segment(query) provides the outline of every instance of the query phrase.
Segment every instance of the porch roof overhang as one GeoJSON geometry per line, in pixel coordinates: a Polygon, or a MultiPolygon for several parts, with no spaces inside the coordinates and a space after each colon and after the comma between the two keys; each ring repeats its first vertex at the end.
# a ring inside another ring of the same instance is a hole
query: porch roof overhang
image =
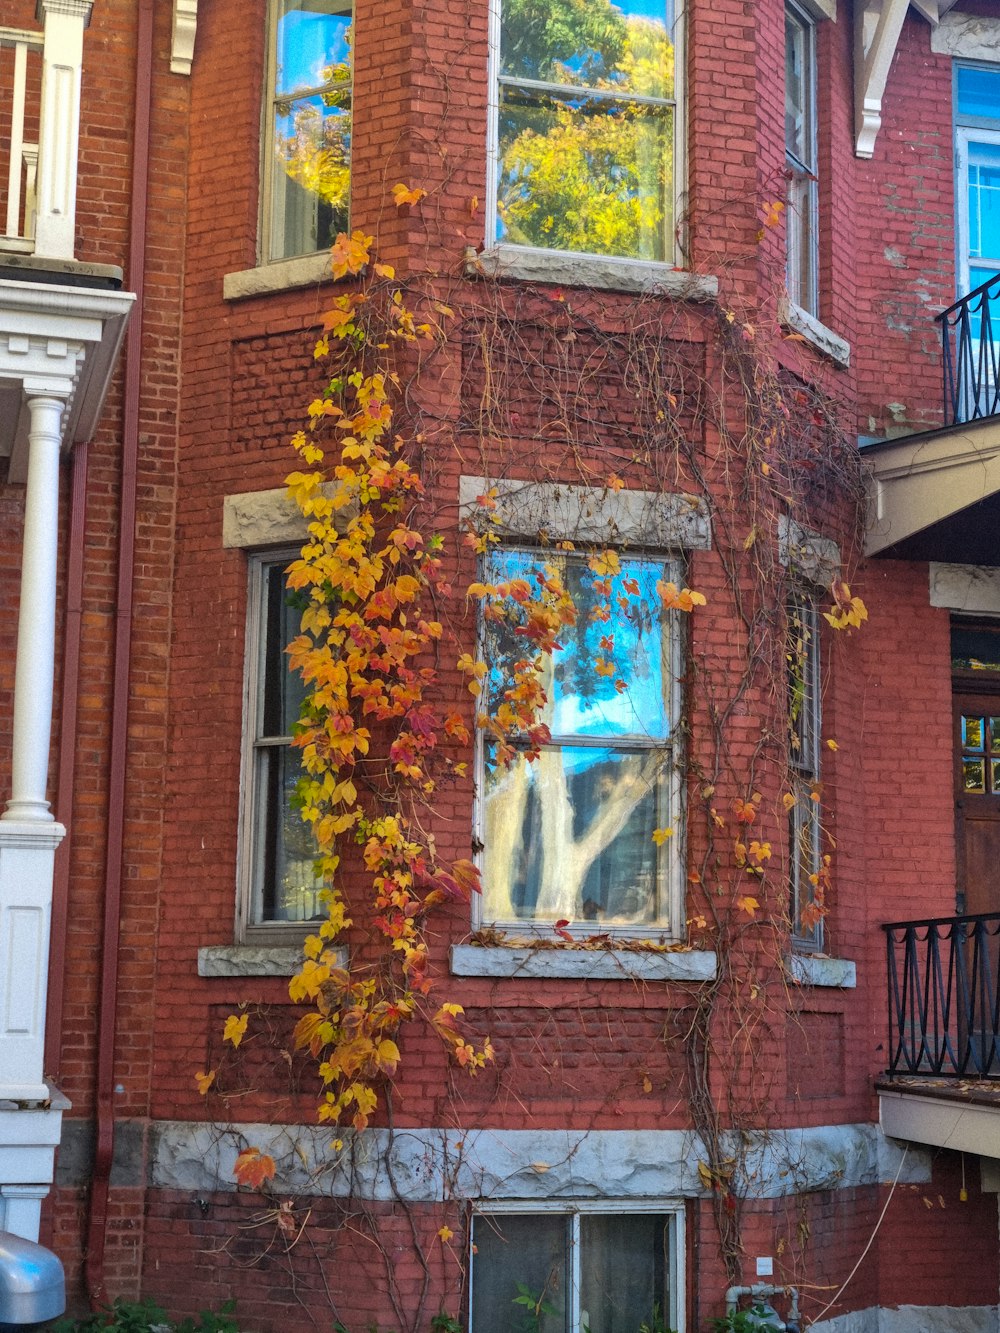
{"type": "Polygon", "coordinates": [[[994,1085],[949,1083],[945,1080],[882,1081],[877,1086],[880,1126],[887,1137],[974,1154],[982,1157],[1000,1160],[1000,1090],[994,1085]]]}
{"type": "Polygon", "coordinates": [[[866,555],[911,560],[923,560],[1000,567],[1000,416],[869,445],[862,454],[870,469],[868,527],[865,546],[866,555]]]}

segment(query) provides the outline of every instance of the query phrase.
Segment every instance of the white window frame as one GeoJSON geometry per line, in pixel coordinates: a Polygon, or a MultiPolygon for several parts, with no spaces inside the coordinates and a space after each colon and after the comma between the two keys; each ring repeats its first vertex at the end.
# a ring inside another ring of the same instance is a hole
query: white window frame
{"type": "MultiPolygon", "coordinates": [[[[962,125],[956,126],[956,227],[958,296],[967,295],[973,288],[970,274],[971,264],[970,246],[971,240],[968,193],[969,142],[1000,146],[1000,114],[997,118],[998,129],[980,128],[962,125]]],[[[977,262],[996,262],[996,272],[1000,272],[1000,257],[977,257],[977,262]]]]}
{"type": "MultiPolygon", "coordinates": [[[[667,1309],[663,1311],[664,1320],[675,1333],[685,1333],[686,1298],[685,1281],[685,1204],[679,1200],[511,1200],[478,1204],[473,1207],[472,1219],[515,1214],[562,1215],[570,1219],[570,1235],[568,1247],[570,1333],[580,1333],[580,1265],[579,1220],[584,1215],[655,1215],[668,1217],[670,1277],[667,1309]]],[[[474,1250],[474,1225],[469,1226],[469,1290],[468,1321],[469,1333],[476,1333],[473,1310],[476,1256],[474,1250]]]]}
{"type": "MultiPolygon", "coordinates": [[[[682,254],[678,239],[682,223],[680,207],[686,192],[686,130],[684,73],[685,69],[685,0],[674,0],[673,44],[674,48],[674,97],[661,99],[638,96],[623,96],[619,99],[661,105],[673,105],[673,196],[671,202],[671,235],[664,237],[664,261],[656,261],[637,256],[615,256],[519,245],[497,238],[497,181],[499,158],[500,60],[502,0],[489,0],[488,113],[486,152],[485,223],[486,254],[506,252],[544,263],[547,258],[554,264],[584,258],[614,267],[641,265],[653,271],[682,267],[682,254]]],[[[575,89],[569,86],[540,84],[525,80],[511,80],[523,86],[589,95],[594,89],[575,89]]]]}
{"type": "Polygon", "coordinates": [[[263,886],[262,879],[266,822],[263,814],[264,796],[262,792],[261,757],[263,749],[291,745],[291,736],[264,736],[262,732],[263,696],[267,665],[266,602],[268,572],[275,568],[283,570],[298,553],[297,549],[252,552],[248,560],[248,593],[246,625],[239,828],[237,863],[236,939],[238,943],[287,944],[301,940],[315,928],[315,920],[287,921],[269,921],[262,919],[263,886]]]}
{"type": "MultiPolygon", "coordinates": [[[[282,100],[277,94],[277,50],[278,0],[267,0],[265,79],[261,107],[260,152],[260,210],[258,226],[259,265],[282,264],[323,252],[322,246],[312,251],[285,253],[283,245],[280,253],[275,253],[275,243],[284,237],[282,229],[274,221],[276,164],[275,160],[274,129],[278,103],[282,100]]],[[[353,0],[344,0],[339,12],[351,13],[353,26],[353,0]]],[[[327,84],[314,89],[304,90],[301,95],[323,92],[327,84]]],[[[352,62],[351,104],[353,116],[354,84],[352,62]]],[[[348,223],[345,230],[350,231],[350,190],[348,204],[348,223]]],[[[303,0],[303,8],[309,7],[310,0],[303,0]]]]}
{"type": "Polygon", "coordinates": [[[789,855],[790,911],[793,948],[802,953],[821,952],[824,940],[823,918],[807,931],[799,928],[802,908],[815,900],[815,887],[810,882],[809,875],[819,875],[822,867],[822,803],[813,799],[813,793],[819,791],[822,777],[821,706],[822,683],[821,620],[817,596],[813,590],[799,586],[788,597],[789,649],[791,654],[792,616],[797,613],[808,636],[803,657],[803,716],[801,726],[796,726],[791,714],[791,681],[789,685],[789,767],[792,777],[792,794],[797,798],[789,813],[789,855]],[[797,733],[802,742],[798,753],[791,741],[797,733]]]}
{"type": "Polygon", "coordinates": [[[786,281],[791,302],[811,316],[818,316],[819,297],[818,288],[819,246],[817,100],[816,23],[812,15],[792,0],[785,0],[785,25],[786,41],[789,21],[795,23],[804,33],[803,81],[804,101],[803,113],[808,119],[805,136],[808,160],[801,159],[789,149],[786,134],[785,153],[786,169],[790,174],[786,223],[786,281]],[[801,281],[804,235],[808,245],[804,256],[805,282],[801,281]]]}
{"type": "MultiPolygon", "coordinates": [[[[681,770],[682,747],[681,718],[683,695],[681,682],[685,651],[683,635],[686,628],[678,611],[668,611],[669,658],[666,667],[671,671],[669,737],[660,748],[664,753],[664,771],[660,779],[670,813],[673,833],[658,850],[659,901],[667,919],[631,924],[621,924],[572,920],[567,931],[582,938],[598,932],[621,938],[655,938],[678,943],[685,938],[683,875],[685,860],[685,825],[684,785],[681,770]]],[[[552,923],[546,919],[520,918],[509,920],[488,917],[485,910],[486,885],[482,893],[474,895],[472,910],[473,930],[489,927],[531,936],[552,937],[552,923]]],[[[483,732],[477,729],[475,748],[476,795],[474,805],[474,826],[477,866],[485,876],[486,759],[483,732]]],[[[663,565],[663,577],[680,586],[684,577],[684,564],[673,554],[628,548],[622,555],[663,565]]],[[[552,558],[552,550],[510,536],[499,549],[531,551],[552,558]]],[[[479,618],[479,654],[482,659],[484,620],[479,618]]],[[[586,553],[576,552],[577,559],[586,553]]]]}

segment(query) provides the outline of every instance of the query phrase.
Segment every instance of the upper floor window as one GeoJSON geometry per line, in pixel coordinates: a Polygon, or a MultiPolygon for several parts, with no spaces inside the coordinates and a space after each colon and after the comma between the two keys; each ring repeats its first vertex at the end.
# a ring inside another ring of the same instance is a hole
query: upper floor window
{"type": "Polygon", "coordinates": [[[958,295],[963,295],[983,284],[1000,271],[1000,68],[956,65],[956,142],[958,295]]]}
{"type": "Polygon", "coordinates": [[[675,174],[678,138],[673,0],[594,0],[585,4],[562,0],[494,0],[492,60],[493,65],[488,240],[549,251],[671,261],[673,256],[675,174]]]}
{"type": "Polygon", "coordinates": [[[248,609],[241,836],[241,889],[238,912],[240,933],[310,921],[321,914],[319,895],[321,884],[313,871],[316,852],[311,828],[303,823],[293,800],[301,770],[298,751],[290,743],[305,689],[298,675],[289,672],[286,646],[299,631],[300,611],[292,605],[285,583],[285,569],[291,557],[270,555],[251,557],[248,609]]]}
{"type": "Polygon", "coordinates": [[[786,167],[789,177],[787,219],[787,287],[791,301],[810,314],[818,313],[818,262],[815,25],[795,4],[787,3],[785,10],[785,131],[786,167]]]}
{"type": "MultiPolygon", "coordinates": [[[[656,583],[679,578],[676,567],[660,559],[621,555],[607,566],[576,554],[509,547],[491,552],[485,563],[485,582],[536,588],[554,566],[576,608],[577,624],[562,631],[554,654],[542,655],[546,704],[541,720],[551,735],[532,763],[519,754],[507,765],[497,764],[492,744],[484,740],[481,836],[483,847],[483,919],[492,923],[550,924],[561,919],[593,929],[651,926],[679,936],[679,794],[674,751],[680,700],[676,613],[665,612],[656,583]]],[[[483,657],[490,666],[484,697],[491,716],[503,707],[516,664],[527,652],[519,604],[507,599],[485,617],[483,657]]]]}
{"type": "Polygon", "coordinates": [[[348,230],[349,218],[352,75],[351,44],[352,8],[350,0],[270,0],[268,73],[262,180],[262,259],[266,262],[312,253],[330,246],[339,231],[348,230]]]}

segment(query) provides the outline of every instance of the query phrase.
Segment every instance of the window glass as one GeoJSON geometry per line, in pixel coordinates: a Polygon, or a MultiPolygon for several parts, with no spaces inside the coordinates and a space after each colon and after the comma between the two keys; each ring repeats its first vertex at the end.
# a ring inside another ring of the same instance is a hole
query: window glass
{"type": "Polygon", "coordinates": [[[536,248],[661,260],[667,259],[673,232],[674,54],[672,0],[628,0],[574,5],[570,0],[507,0],[502,6],[500,29],[495,227],[495,240],[536,248]]]}
{"type": "Polygon", "coordinates": [[[270,85],[270,125],[266,156],[265,228],[268,260],[315,252],[330,245],[337,232],[348,228],[349,214],[351,119],[351,5],[340,0],[272,0],[272,51],[270,85]]]}
{"type": "Polygon", "coordinates": [[[298,750],[289,744],[305,690],[299,676],[289,671],[285,647],[298,631],[300,614],[285,586],[284,568],[288,560],[255,561],[251,571],[251,629],[258,639],[251,654],[248,696],[252,734],[248,741],[244,800],[249,803],[246,815],[245,877],[247,881],[249,925],[310,921],[320,915],[319,893],[321,885],[314,872],[315,847],[310,828],[301,820],[294,800],[301,769],[298,750]]]}
{"type": "Polygon", "coordinates": [[[814,26],[796,9],[788,5],[785,12],[785,124],[786,162],[789,178],[786,218],[787,284],[790,300],[809,313],[817,313],[817,192],[816,187],[814,26]]]}
{"type": "Polygon", "coordinates": [[[1000,71],[959,65],[957,69],[957,94],[958,110],[961,115],[988,118],[996,118],[1000,109],[1000,71]]]}
{"type": "Polygon", "coordinates": [[[801,948],[818,950],[822,944],[822,916],[814,910],[821,897],[818,892],[822,863],[820,785],[820,700],[819,619],[816,604],[806,594],[796,594],[789,601],[787,612],[787,638],[789,757],[794,803],[789,810],[789,832],[791,852],[791,910],[793,938],[801,948]]]}
{"type": "MultiPolygon", "coordinates": [[[[672,618],[663,612],[656,582],[671,576],[663,561],[622,556],[618,572],[603,578],[590,569],[586,558],[517,549],[491,554],[486,563],[486,582],[495,583],[522,579],[534,585],[554,561],[577,610],[577,623],[561,632],[559,648],[543,662],[543,685],[548,701],[540,720],[549,727],[551,738],[532,763],[519,755],[507,766],[497,764],[490,742],[484,744],[484,913],[489,920],[572,920],[624,925],[669,922],[670,849],[653,832],[672,826],[671,742],[675,688],[672,660],[672,618]]],[[[494,713],[525,649],[518,612],[512,610],[502,619],[487,618],[484,633],[484,658],[489,666],[485,702],[494,713]]]]}
{"type": "Polygon", "coordinates": [[[677,1281],[674,1269],[675,1219],[671,1214],[584,1210],[577,1212],[556,1212],[476,1214],[473,1221],[471,1333],[638,1333],[643,1328],[675,1327],[679,1324],[677,1281]]]}

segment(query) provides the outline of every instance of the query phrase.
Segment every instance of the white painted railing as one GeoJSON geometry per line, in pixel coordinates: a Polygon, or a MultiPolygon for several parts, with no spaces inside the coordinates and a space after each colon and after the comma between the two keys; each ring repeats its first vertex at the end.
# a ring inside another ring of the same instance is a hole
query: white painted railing
{"type": "Polygon", "coordinates": [[[28,60],[32,53],[43,54],[44,40],[42,33],[0,27],[0,87],[10,88],[9,151],[6,163],[0,161],[0,181],[6,176],[6,210],[5,227],[0,239],[0,250],[30,253],[34,249],[38,144],[25,138],[26,122],[37,125],[41,110],[41,59],[28,60]],[[34,113],[29,121],[25,116],[29,110],[34,113]]]}

